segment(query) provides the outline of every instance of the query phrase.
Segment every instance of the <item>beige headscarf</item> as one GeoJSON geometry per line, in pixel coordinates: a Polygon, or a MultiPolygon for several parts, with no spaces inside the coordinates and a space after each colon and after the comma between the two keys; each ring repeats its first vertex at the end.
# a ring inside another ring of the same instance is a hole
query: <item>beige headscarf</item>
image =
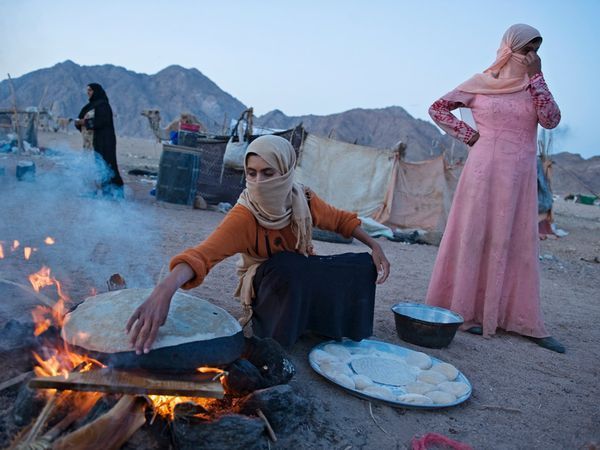
{"type": "Polygon", "coordinates": [[[534,39],[541,38],[540,32],[531,26],[523,24],[515,24],[508,28],[503,37],[494,63],[483,72],[475,75],[460,85],[456,89],[465,92],[483,94],[500,94],[517,92],[525,89],[529,82],[526,66],[522,63],[525,56],[515,53],[534,39]]]}
{"type": "MultiPolygon", "coordinates": [[[[263,181],[258,182],[246,180],[246,188],[239,197],[238,203],[249,209],[260,225],[268,229],[280,230],[290,225],[297,239],[295,249],[305,255],[312,254],[312,218],[306,196],[306,189],[303,185],[294,182],[294,177],[296,158],[294,149],[288,141],[280,136],[266,135],[258,138],[249,145],[246,151],[244,165],[245,170],[249,154],[256,154],[266,161],[271,167],[279,171],[282,175],[263,181]]],[[[258,258],[245,254],[241,254],[241,258],[237,265],[238,273],[240,280],[235,295],[240,298],[245,307],[249,308],[255,295],[252,282],[257,268],[267,258],[258,258]]]]}

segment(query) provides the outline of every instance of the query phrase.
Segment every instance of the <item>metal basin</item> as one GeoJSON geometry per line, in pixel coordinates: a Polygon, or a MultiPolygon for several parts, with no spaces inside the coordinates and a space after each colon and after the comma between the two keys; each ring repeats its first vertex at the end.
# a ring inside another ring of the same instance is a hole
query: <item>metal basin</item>
{"type": "Polygon", "coordinates": [[[454,337],[457,330],[464,321],[462,317],[458,314],[446,309],[417,303],[398,303],[391,308],[394,315],[396,328],[399,338],[416,345],[432,348],[440,348],[448,346],[454,337]]]}

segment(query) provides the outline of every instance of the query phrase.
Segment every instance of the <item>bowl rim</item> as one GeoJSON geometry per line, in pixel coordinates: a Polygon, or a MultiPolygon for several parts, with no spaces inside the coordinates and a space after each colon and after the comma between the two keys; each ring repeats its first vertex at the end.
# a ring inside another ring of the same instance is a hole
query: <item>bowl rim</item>
{"type": "Polygon", "coordinates": [[[393,305],[391,309],[394,314],[423,324],[441,326],[461,326],[464,322],[464,318],[459,314],[455,312],[445,308],[418,303],[412,302],[401,302],[393,305]],[[409,316],[400,312],[395,309],[398,307],[402,307],[405,306],[415,306],[420,308],[424,308],[436,310],[446,313],[448,313],[456,318],[457,320],[453,322],[448,322],[444,323],[440,322],[433,322],[409,316]]]}

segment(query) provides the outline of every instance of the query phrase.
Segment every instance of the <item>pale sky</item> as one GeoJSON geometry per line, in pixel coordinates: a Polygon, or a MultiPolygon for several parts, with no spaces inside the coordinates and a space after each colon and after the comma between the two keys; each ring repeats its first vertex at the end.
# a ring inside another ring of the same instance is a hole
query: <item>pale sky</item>
{"type": "Polygon", "coordinates": [[[276,108],[288,115],[331,114],[354,108],[381,108],[394,105],[402,106],[414,117],[430,121],[427,110],[432,102],[475,73],[483,70],[493,61],[504,30],[513,23],[527,23],[539,29],[545,41],[539,52],[546,79],[564,115],[553,152],[568,151],[588,157],[600,154],[600,139],[595,131],[600,67],[600,0],[531,0],[521,1],[423,0],[419,1],[383,0],[227,1],[194,1],[108,0],[90,3],[83,1],[0,0],[0,79],[5,79],[8,72],[14,77],[70,59],[81,65],[113,64],[138,72],[152,74],[172,64],[196,68],[227,92],[254,109],[258,116],[276,108]]]}

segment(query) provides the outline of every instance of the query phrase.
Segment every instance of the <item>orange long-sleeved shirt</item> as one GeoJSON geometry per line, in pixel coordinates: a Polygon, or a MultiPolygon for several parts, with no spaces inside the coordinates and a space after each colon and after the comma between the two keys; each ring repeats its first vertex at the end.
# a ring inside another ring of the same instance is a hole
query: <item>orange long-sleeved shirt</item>
{"type": "MultiPolygon", "coordinates": [[[[193,270],[196,275],[181,287],[185,289],[190,289],[201,284],[211,268],[224,259],[238,253],[245,253],[254,257],[268,258],[273,254],[283,251],[295,251],[296,238],[289,225],[281,230],[271,230],[260,226],[250,211],[240,204],[236,204],[228,213],[216,229],[202,242],[198,245],[188,249],[173,258],[170,262],[171,271],[178,263],[186,262],[193,270]]],[[[361,224],[356,214],[338,209],[328,204],[311,192],[309,201],[313,225],[324,230],[334,231],[346,237],[350,237],[354,229],[361,224]]]]}

